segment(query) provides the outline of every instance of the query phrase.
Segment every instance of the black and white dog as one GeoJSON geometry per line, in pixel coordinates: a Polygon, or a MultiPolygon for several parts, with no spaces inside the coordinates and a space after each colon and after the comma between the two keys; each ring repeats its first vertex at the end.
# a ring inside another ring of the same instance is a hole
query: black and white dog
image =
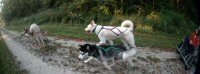
{"type": "Polygon", "coordinates": [[[102,63],[103,63],[103,64],[107,69],[111,70],[111,66],[115,65],[114,64],[114,58],[118,58],[119,56],[123,58],[122,59],[125,61],[128,61],[131,65],[132,67],[133,65],[133,64],[132,60],[135,59],[136,49],[134,48],[130,49],[126,49],[126,47],[118,45],[104,45],[96,46],[98,45],[83,44],[85,45],[80,45],[79,51],[80,50],[79,58],[82,60],[85,56],[89,56],[89,59],[85,60],[84,63],[86,63],[90,61],[95,58],[102,63]],[[108,65],[107,61],[108,59],[112,59],[112,64],[110,65],[108,65]]]}

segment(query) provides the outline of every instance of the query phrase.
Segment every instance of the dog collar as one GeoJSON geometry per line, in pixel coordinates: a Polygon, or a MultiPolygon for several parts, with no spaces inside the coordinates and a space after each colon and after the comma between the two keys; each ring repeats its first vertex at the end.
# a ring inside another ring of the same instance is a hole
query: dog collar
{"type": "Polygon", "coordinates": [[[92,30],[92,32],[96,32],[94,31],[96,30],[97,26],[92,30]]]}

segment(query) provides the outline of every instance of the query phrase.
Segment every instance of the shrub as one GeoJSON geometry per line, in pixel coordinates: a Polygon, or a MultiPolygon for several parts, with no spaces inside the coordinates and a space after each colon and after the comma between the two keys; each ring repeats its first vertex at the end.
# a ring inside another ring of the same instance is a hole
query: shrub
{"type": "Polygon", "coordinates": [[[148,15],[147,15],[146,19],[146,23],[150,23],[150,24],[153,28],[155,30],[164,32],[170,34],[181,34],[190,33],[192,30],[193,32],[196,26],[191,20],[188,20],[188,18],[180,14],[173,11],[164,10],[160,12],[152,12],[148,15]]]}

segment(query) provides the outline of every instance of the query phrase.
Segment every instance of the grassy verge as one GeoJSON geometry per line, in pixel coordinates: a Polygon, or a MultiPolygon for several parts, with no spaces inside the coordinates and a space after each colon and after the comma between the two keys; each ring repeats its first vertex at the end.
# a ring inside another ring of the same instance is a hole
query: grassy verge
{"type": "MultiPolygon", "coordinates": [[[[144,47],[163,48],[161,49],[164,50],[173,50],[175,49],[177,45],[182,39],[180,36],[166,34],[159,32],[146,32],[142,31],[139,29],[138,28],[135,32],[135,41],[137,46],[144,47]]],[[[84,33],[84,28],[86,27],[78,26],[61,25],[49,24],[42,24],[44,25],[40,25],[41,29],[47,31],[48,31],[49,34],[59,36],[67,37],[72,38],[81,39],[89,41],[93,41],[97,42],[99,41],[98,37],[94,34],[90,34],[90,35],[85,32],[84,33]]],[[[8,29],[16,30],[21,31],[23,27],[25,27],[26,26],[21,27],[23,26],[9,26],[8,29]]],[[[120,40],[118,39],[114,41],[114,43],[121,44],[122,44],[120,40]]]]}
{"type": "Polygon", "coordinates": [[[2,38],[0,36],[0,74],[23,74],[23,72],[19,70],[19,67],[18,67],[16,62],[15,61],[14,57],[12,55],[9,51],[4,42],[2,38]]]}

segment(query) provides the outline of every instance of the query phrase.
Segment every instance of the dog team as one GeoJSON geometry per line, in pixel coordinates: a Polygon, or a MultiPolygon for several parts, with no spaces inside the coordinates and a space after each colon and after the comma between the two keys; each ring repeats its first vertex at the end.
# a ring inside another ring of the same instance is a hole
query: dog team
{"type": "MultiPolygon", "coordinates": [[[[129,62],[130,65],[133,66],[133,64],[132,60],[135,59],[136,51],[136,47],[134,37],[134,23],[130,20],[124,20],[119,27],[111,26],[104,26],[96,24],[94,20],[92,20],[89,25],[85,28],[85,31],[89,33],[95,33],[98,37],[100,41],[100,42],[95,45],[90,44],[78,45],[80,46],[79,48],[80,52],[79,57],[81,60],[87,57],[89,58],[83,62],[86,63],[87,63],[93,59],[95,59],[99,62],[103,64],[107,69],[111,70],[111,66],[115,65],[114,61],[116,58],[120,58],[124,61],[127,62],[125,61],[129,62]],[[125,45],[115,45],[113,44],[113,40],[119,38],[120,38],[122,42],[125,45]],[[112,64],[110,65],[108,64],[107,60],[112,60],[112,64]],[[108,42],[109,42],[109,44],[105,43],[108,42]],[[109,53],[109,57],[108,55],[107,53],[109,53]],[[108,51],[105,51],[106,50],[108,51]]],[[[42,46],[46,46],[45,45],[40,28],[37,24],[33,24],[29,27],[31,28],[25,28],[24,30],[24,34],[27,36],[33,36],[33,40],[34,38],[36,42],[42,46]]]]}

